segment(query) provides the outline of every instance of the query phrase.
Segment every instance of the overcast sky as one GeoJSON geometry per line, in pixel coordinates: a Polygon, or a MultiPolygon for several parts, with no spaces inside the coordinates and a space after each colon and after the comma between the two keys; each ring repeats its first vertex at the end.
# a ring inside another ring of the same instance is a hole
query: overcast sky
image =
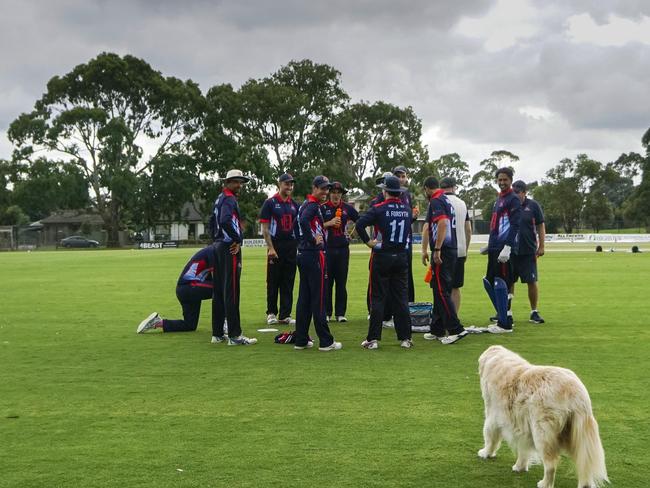
{"type": "Polygon", "coordinates": [[[228,82],[238,86],[247,79],[264,77],[291,60],[308,59],[335,66],[342,74],[343,87],[354,100],[383,100],[402,106],[411,105],[423,121],[424,140],[432,157],[456,151],[476,169],[477,163],[495,149],[507,149],[521,156],[516,175],[527,181],[538,179],[562,158],[584,152],[606,163],[625,151],[641,151],[640,138],[650,125],[650,0],[334,0],[330,1],[284,0],[165,1],[52,0],[48,1],[0,0],[0,157],[9,158],[12,148],[5,135],[9,123],[19,114],[30,110],[52,76],[64,74],[103,51],[137,55],[165,74],[198,82],[204,92],[215,84],[228,82]]]}

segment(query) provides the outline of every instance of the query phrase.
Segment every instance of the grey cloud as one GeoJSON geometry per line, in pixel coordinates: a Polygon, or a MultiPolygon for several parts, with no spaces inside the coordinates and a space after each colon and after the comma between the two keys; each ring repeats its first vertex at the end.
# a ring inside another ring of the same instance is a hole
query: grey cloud
{"type": "MultiPolygon", "coordinates": [[[[30,110],[51,76],[64,73],[105,50],[142,57],[166,75],[193,79],[205,90],[217,83],[242,84],[246,79],[264,77],[292,59],[308,58],[335,66],[342,74],[342,82],[354,100],[382,100],[413,107],[426,127],[439,126],[450,139],[475,148],[512,146],[533,152],[542,147],[572,155],[574,151],[601,147],[603,140],[614,147],[618,136],[620,152],[631,148],[622,144],[647,129],[649,61],[646,47],[631,44],[616,49],[570,43],[564,32],[566,16],[583,12],[592,2],[555,3],[556,14],[540,16],[538,34],[501,51],[487,53],[481,39],[463,37],[450,28],[464,16],[482,17],[496,1],[472,0],[452,3],[439,1],[381,2],[359,1],[308,2],[293,0],[253,1],[94,1],[49,2],[45,8],[35,2],[14,2],[0,20],[0,53],[4,64],[0,84],[0,132],[21,112],[30,110]],[[521,106],[547,107],[556,114],[552,120],[536,120],[519,112],[521,106]]],[[[633,2],[600,2],[604,11],[645,12],[647,7],[634,8],[633,2]]],[[[0,144],[0,157],[7,156],[5,144],[0,144]]]]}

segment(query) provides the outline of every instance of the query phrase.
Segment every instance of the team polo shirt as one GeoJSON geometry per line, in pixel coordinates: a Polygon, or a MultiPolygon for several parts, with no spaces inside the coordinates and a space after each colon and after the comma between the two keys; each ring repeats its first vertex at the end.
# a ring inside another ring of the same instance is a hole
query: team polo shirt
{"type": "Polygon", "coordinates": [[[520,255],[536,254],[538,246],[537,231],[536,227],[544,222],[544,217],[543,212],[539,204],[533,200],[525,198],[521,208],[521,213],[519,229],[516,239],[515,252],[520,255]]]}
{"type": "Polygon", "coordinates": [[[356,222],[359,217],[357,210],[350,204],[340,201],[338,205],[334,205],[330,200],[321,206],[321,212],[325,222],[329,221],[336,217],[337,209],[341,208],[341,223],[339,227],[329,227],[326,229],[327,237],[327,248],[341,248],[349,246],[349,237],[346,233],[346,227],[349,221],[356,222]]]}
{"type": "Polygon", "coordinates": [[[214,242],[224,242],[229,243],[236,242],[241,244],[243,240],[240,219],[240,212],[236,196],[229,189],[224,189],[215,202],[211,224],[214,242]]]}
{"type": "Polygon", "coordinates": [[[442,243],[441,250],[444,248],[449,251],[457,252],[457,245],[455,225],[455,213],[453,207],[442,189],[438,189],[431,196],[427,212],[427,216],[429,244],[432,251],[436,248],[436,242],[438,235],[439,225],[442,220],[447,222],[445,237],[442,243]]]}
{"type": "Polygon", "coordinates": [[[296,239],[294,226],[298,213],[299,208],[298,204],[289,197],[284,201],[279,194],[275,194],[274,196],[266,200],[263,205],[260,214],[260,223],[269,223],[269,232],[273,240],[283,241],[296,239]]]}
{"type": "Polygon", "coordinates": [[[200,287],[213,288],[213,278],[215,258],[215,252],[212,245],[202,249],[192,256],[188,262],[184,267],[179,277],[177,284],[178,286],[185,285],[196,286],[200,287]]]}
{"type": "Polygon", "coordinates": [[[399,252],[403,251],[407,248],[409,241],[409,229],[411,225],[412,213],[411,208],[399,199],[391,197],[373,206],[356,221],[356,230],[363,242],[367,243],[370,239],[365,228],[369,226],[374,226],[374,232],[377,236],[376,240],[379,241],[373,252],[399,252]]]}
{"type": "Polygon", "coordinates": [[[298,250],[303,251],[316,250],[320,251],[324,250],[326,237],[324,232],[323,219],[320,207],[320,201],[310,194],[299,208],[298,217],[298,224],[299,236],[298,250]],[[323,243],[317,245],[315,239],[319,234],[323,239],[323,243]]]}
{"type": "Polygon", "coordinates": [[[505,245],[514,246],[515,242],[515,238],[519,230],[521,210],[521,204],[518,196],[510,189],[504,192],[500,192],[497,200],[494,205],[490,225],[490,231],[488,245],[489,251],[501,251],[505,245]]]}

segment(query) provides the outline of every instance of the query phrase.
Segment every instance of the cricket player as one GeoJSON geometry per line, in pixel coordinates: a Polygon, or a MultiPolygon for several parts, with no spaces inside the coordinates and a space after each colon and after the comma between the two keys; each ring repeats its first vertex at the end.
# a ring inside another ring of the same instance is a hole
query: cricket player
{"type": "MultiPolygon", "coordinates": [[[[408,173],[405,166],[398,166],[393,169],[393,175],[399,179],[401,187],[405,190],[400,197],[403,203],[407,205],[412,211],[412,222],[416,220],[419,215],[419,209],[416,204],[414,204],[413,199],[408,189],[408,173]]],[[[409,224],[408,233],[408,242],[407,246],[408,260],[408,294],[409,302],[415,302],[415,291],[412,264],[412,226],[409,224]]]]}
{"type": "Polygon", "coordinates": [[[290,318],[293,300],[293,292],[296,270],[297,238],[295,227],[299,206],[292,198],[294,179],[290,174],[286,173],[280,176],[278,180],[278,192],[264,202],[260,214],[260,221],[262,228],[262,233],[267,245],[267,324],[271,325],[280,323],[292,325],[296,322],[290,318]],[[280,298],[280,306],[278,312],[278,293],[280,298]]]}
{"type": "Polygon", "coordinates": [[[319,350],[324,352],[342,349],[342,344],[335,341],[329,329],[326,316],[327,268],[325,254],[325,238],[324,223],[321,211],[321,206],[325,201],[332,185],[327,177],[321,175],[314,178],[312,185],[312,193],[308,195],[300,207],[298,215],[299,237],[297,261],[300,278],[298,302],[296,308],[296,337],[294,349],[301,350],[313,347],[308,335],[310,322],[313,318],[315,329],[319,339],[319,350]]]}
{"type": "Polygon", "coordinates": [[[521,215],[519,231],[516,237],[513,259],[514,275],[513,290],[514,294],[514,284],[518,279],[527,284],[529,301],[531,308],[529,322],[536,324],[543,324],[544,320],[537,310],[539,294],[537,282],[538,280],[537,259],[545,254],[545,225],[543,211],[537,202],[527,197],[527,186],[525,182],[519,180],[514,182],[512,186],[514,193],[518,196],[521,203],[521,215]]]}
{"type": "Polygon", "coordinates": [[[182,332],[195,331],[198,325],[202,301],[212,299],[213,293],[213,278],[215,258],[215,250],[211,244],[195,253],[185,265],[177,281],[176,294],[178,300],[182,307],[183,319],[179,320],[162,319],[158,313],[154,312],[141,322],[137,329],[138,334],[143,333],[148,330],[160,329],[164,332],[182,332]]]}
{"type": "MultiPolygon", "coordinates": [[[[454,209],[447,198],[443,189],[438,189],[438,180],[430,176],[427,180],[427,188],[434,190],[431,194],[426,219],[429,243],[432,253],[431,259],[432,275],[430,285],[433,290],[433,297],[434,307],[431,324],[431,332],[424,335],[425,340],[437,340],[446,345],[454,344],[468,335],[458,318],[455,306],[451,298],[451,294],[453,283],[453,273],[456,266],[458,250],[457,246],[454,209]]],[[[429,257],[423,247],[423,253],[422,260],[425,265],[429,257]]]]}
{"type": "Polygon", "coordinates": [[[356,222],[359,217],[357,210],[351,205],[343,201],[343,196],[347,191],[340,182],[334,181],[327,202],[321,208],[326,230],[326,254],[329,283],[327,297],[327,316],[330,321],[333,313],[337,322],[347,322],[346,314],[347,304],[347,281],[350,255],[349,248],[350,239],[346,230],[349,222],[356,222]],[[335,284],[336,288],[335,303],[333,293],[335,284]]]}
{"type": "Polygon", "coordinates": [[[404,191],[396,177],[388,175],[380,186],[383,192],[383,201],[371,207],[356,223],[356,230],[362,241],[372,250],[370,266],[369,286],[370,290],[370,309],[369,330],[366,338],[361,345],[367,349],[377,349],[381,340],[382,320],[386,303],[390,300],[394,317],[395,327],[400,346],[407,349],[412,347],[408,292],[408,255],[407,248],[409,241],[408,234],[412,219],[412,209],[399,198],[404,191]],[[377,238],[372,240],[365,229],[369,226],[376,228],[377,238]]]}
{"type": "Polygon", "coordinates": [[[512,188],[513,172],[511,168],[505,167],[497,170],[495,176],[500,192],[494,205],[490,225],[490,231],[487,249],[488,261],[484,285],[489,297],[497,312],[497,323],[488,327],[488,332],[498,334],[513,332],[513,318],[511,310],[511,303],[512,297],[509,293],[514,282],[514,278],[511,254],[519,229],[521,214],[521,201],[512,188]]]}
{"type": "Polygon", "coordinates": [[[210,224],[215,250],[215,267],[212,326],[213,330],[212,343],[222,343],[226,338],[224,334],[224,320],[227,319],[229,332],[228,345],[251,345],[257,343],[257,339],[242,335],[240,319],[240,282],[242,263],[241,247],[243,240],[243,234],[240,220],[241,216],[237,200],[238,195],[243,185],[250,180],[239,170],[233,169],[228,171],[224,183],[224,189],[215,202],[210,224]]]}

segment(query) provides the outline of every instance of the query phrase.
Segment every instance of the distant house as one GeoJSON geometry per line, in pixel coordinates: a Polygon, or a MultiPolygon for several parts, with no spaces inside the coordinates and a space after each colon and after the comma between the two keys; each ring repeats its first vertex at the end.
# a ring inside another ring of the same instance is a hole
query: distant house
{"type": "Polygon", "coordinates": [[[195,241],[200,239],[202,235],[206,233],[207,227],[204,221],[204,217],[200,214],[197,208],[198,204],[190,202],[186,202],[181,209],[179,218],[163,218],[156,223],[154,227],[146,230],[143,236],[144,240],[156,240],[195,241]]]}
{"type": "Polygon", "coordinates": [[[95,239],[101,242],[105,240],[102,229],[104,224],[103,219],[96,213],[88,212],[81,210],[67,210],[55,213],[39,221],[42,227],[41,232],[41,243],[47,245],[52,245],[57,243],[63,238],[74,235],[81,235],[95,239]]]}

